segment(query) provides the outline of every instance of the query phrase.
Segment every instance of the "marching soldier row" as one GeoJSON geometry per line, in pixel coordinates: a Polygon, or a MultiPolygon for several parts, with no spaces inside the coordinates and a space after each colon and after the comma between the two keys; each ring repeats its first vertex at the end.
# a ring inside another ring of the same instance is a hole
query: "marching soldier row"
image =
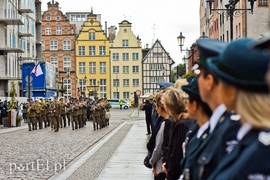
{"type": "Polygon", "coordinates": [[[59,127],[64,128],[68,125],[68,126],[72,125],[72,130],[84,127],[86,125],[87,117],[87,109],[90,108],[92,112],[91,115],[93,119],[93,127],[95,131],[109,125],[109,118],[104,116],[107,114],[105,113],[110,111],[111,106],[107,101],[102,99],[100,100],[95,100],[94,104],[85,101],[85,99],[72,99],[68,104],[64,98],[60,98],[60,101],[58,101],[58,98],[54,98],[54,102],[49,99],[45,100],[41,98],[41,99],[35,102],[31,98],[29,103],[26,107],[27,115],[27,119],[29,131],[33,130],[37,130],[37,128],[42,129],[44,124],[44,127],[51,126],[51,129],[55,131],[55,132],[59,131],[59,127]]]}

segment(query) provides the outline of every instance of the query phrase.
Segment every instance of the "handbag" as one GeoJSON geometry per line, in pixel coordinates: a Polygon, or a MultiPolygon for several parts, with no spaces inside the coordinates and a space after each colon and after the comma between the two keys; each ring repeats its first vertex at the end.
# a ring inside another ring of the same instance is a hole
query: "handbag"
{"type": "Polygon", "coordinates": [[[106,119],[110,119],[111,117],[111,115],[109,111],[106,111],[105,116],[106,119]]]}
{"type": "Polygon", "coordinates": [[[152,168],[152,166],[149,161],[150,161],[152,155],[150,154],[152,153],[148,153],[144,160],[144,162],[143,162],[146,167],[150,169],[152,168]]]}

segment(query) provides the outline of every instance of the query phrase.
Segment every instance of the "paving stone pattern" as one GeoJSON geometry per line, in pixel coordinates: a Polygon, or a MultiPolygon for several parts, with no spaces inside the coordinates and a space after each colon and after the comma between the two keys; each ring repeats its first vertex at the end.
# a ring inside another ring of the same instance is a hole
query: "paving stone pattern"
{"type": "MultiPolygon", "coordinates": [[[[130,116],[134,109],[124,110],[114,109],[111,111],[112,117],[110,121],[110,126],[97,131],[93,131],[92,122],[88,122],[86,127],[73,131],[70,127],[60,128],[59,132],[55,132],[49,128],[45,128],[41,130],[28,131],[27,126],[23,129],[16,130],[6,133],[1,133],[1,131],[5,129],[0,127],[0,179],[42,179],[47,179],[57,173],[61,168],[65,168],[69,163],[85,151],[91,147],[103,137],[123,122],[131,118],[130,116]]],[[[116,136],[124,136],[121,133],[125,133],[126,130],[121,132],[116,136]]],[[[129,128],[125,126],[124,128],[129,128]]]]}

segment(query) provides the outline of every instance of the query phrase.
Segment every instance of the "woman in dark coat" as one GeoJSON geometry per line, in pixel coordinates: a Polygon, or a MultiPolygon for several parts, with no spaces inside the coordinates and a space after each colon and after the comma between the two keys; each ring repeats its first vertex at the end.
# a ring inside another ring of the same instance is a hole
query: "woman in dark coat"
{"type": "Polygon", "coordinates": [[[142,108],[143,111],[145,111],[145,117],[147,128],[147,134],[145,135],[150,135],[150,134],[152,130],[152,126],[150,125],[152,125],[151,121],[152,117],[151,118],[152,112],[152,105],[149,100],[150,99],[146,99],[145,103],[142,108]]]}
{"type": "Polygon", "coordinates": [[[185,111],[186,109],[185,104],[182,97],[183,93],[178,89],[171,87],[169,87],[166,91],[162,97],[162,104],[164,104],[165,109],[172,118],[173,118],[174,122],[170,135],[170,137],[168,151],[166,162],[163,163],[163,170],[166,174],[166,176],[167,180],[172,180],[179,179],[182,170],[181,169],[180,162],[183,158],[183,154],[182,145],[185,140],[186,134],[193,121],[185,111]]]}

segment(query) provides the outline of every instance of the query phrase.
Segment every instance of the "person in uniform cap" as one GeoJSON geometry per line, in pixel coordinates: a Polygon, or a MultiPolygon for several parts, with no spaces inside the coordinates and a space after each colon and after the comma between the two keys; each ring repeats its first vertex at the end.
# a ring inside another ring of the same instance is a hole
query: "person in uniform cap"
{"type": "MultiPolygon", "coordinates": [[[[264,51],[267,50],[267,51],[270,50],[270,35],[268,38],[264,39],[263,40],[256,43],[252,45],[252,48],[259,49],[263,49],[264,51]]],[[[268,84],[269,90],[270,93],[270,64],[269,62],[268,69],[268,70],[266,74],[266,80],[268,84]]]]}
{"type": "Polygon", "coordinates": [[[188,85],[184,85],[181,87],[183,91],[187,93],[188,97],[187,107],[189,115],[195,120],[188,132],[185,141],[182,146],[183,150],[184,157],[181,162],[182,170],[183,168],[182,175],[184,179],[194,179],[192,170],[196,163],[198,157],[198,153],[202,150],[203,146],[202,145],[204,140],[208,137],[209,129],[209,120],[212,114],[212,111],[208,105],[204,102],[202,100],[199,93],[198,80],[197,76],[194,78],[190,79],[188,85]]]}
{"type": "Polygon", "coordinates": [[[214,170],[209,179],[270,179],[270,158],[269,154],[270,150],[270,108],[270,96],[265,78],[268,66],[270,62],[270,52],[260,49],[251,49],[251,44],[256,43],[254,39],[243,38],[231,42],[218,57],[208,59],[207,64],[212,73],[221,80],[220,93],[224,102],[229,109],[236,110],[241,116],[241,120],[242,124],[237,133],[236,143],[232,149],[218,165],[214,170]]]}
{"type": "Polygon", "coordinates": [[[227,152],[226,149],[227,145],[227,141],[235,140],[236,132],[240,125],[239,119],[233,120],[230,118],[235,115],[228,110],[222,101],[219,91],[220,84],[220,80],[212,74],[208,67],[206,63],[207,58],[212,57],[216,57],[226,48],[228,44],[224,42],[212,39],[197,39],[197,45],[199,52],[198,69],[194,70],[199,72],[198,83],[200,96],[203,101],[208,104],[208,105],[213,112],[209,120],[209,129],[207,133],[207,137],[205,138],[200,146],[201,147],[197,152],[197,157],[196,164],[189,168],[192,169],[190,176],[195,179],[207,179],[227,152]]]}

